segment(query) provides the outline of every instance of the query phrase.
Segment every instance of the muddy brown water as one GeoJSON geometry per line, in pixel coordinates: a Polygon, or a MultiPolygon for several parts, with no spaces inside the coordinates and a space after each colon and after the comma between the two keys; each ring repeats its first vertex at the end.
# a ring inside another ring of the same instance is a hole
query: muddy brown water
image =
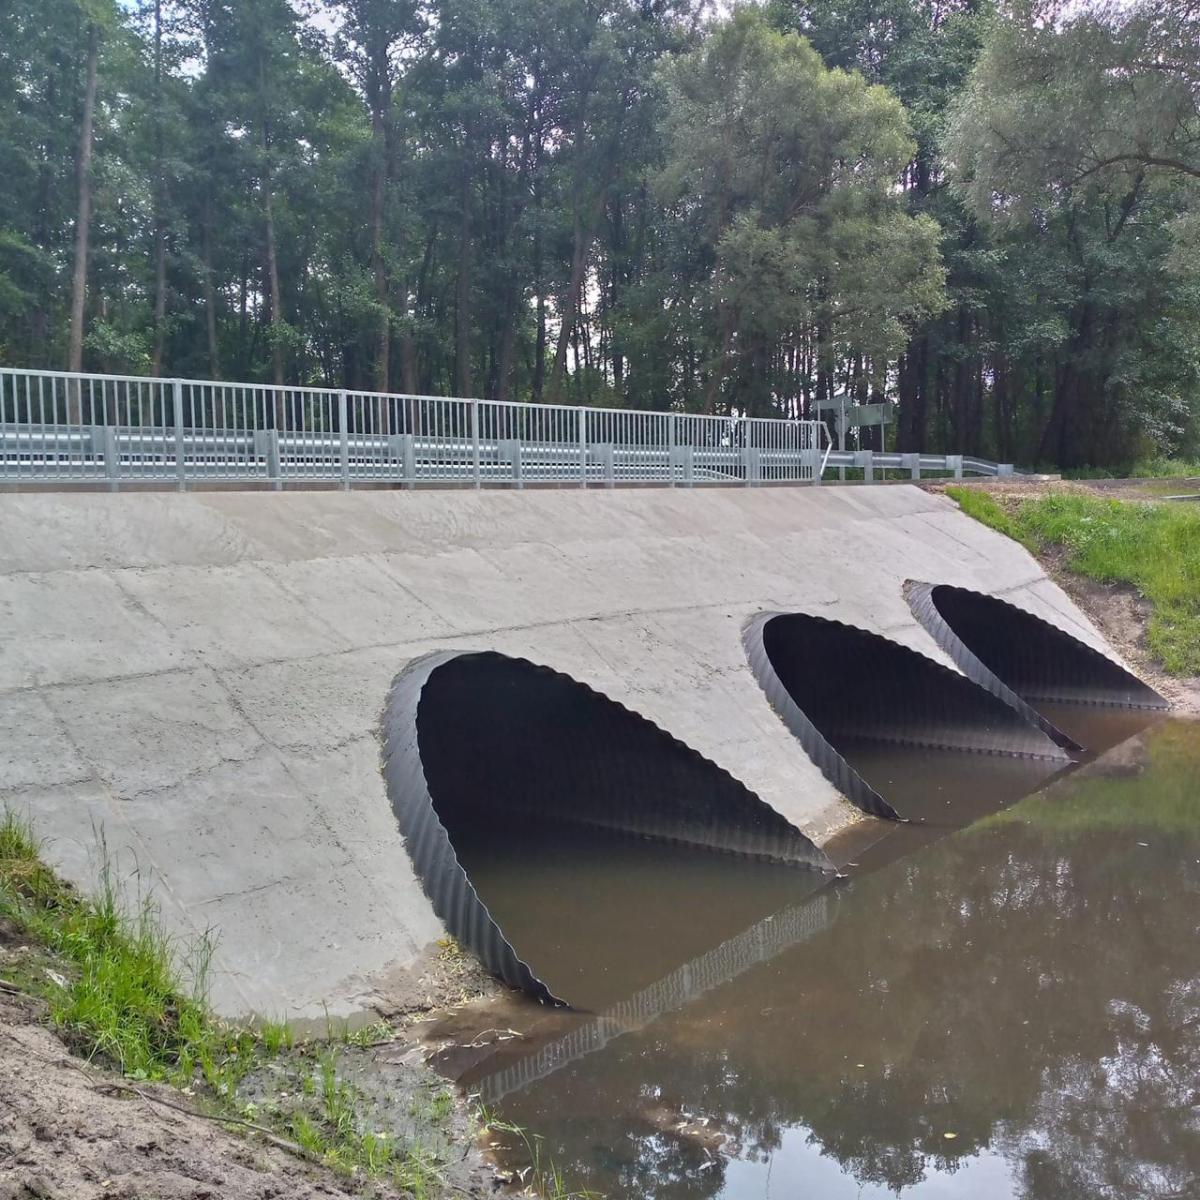
{"type": "MultiPolygon", "coordinates": [[[[557,961],[562,983],[595,998],[594,1012],[552,1012],[518,999],[507,1001],[502,1039],[480,1031],[498,1012],[465,1010],[430,1033],[450,1043],[440,1063],[499,1118],[524,1128],[572,1189],[619,1197],[833,1200],[894,1197],[987,1200],[1189,1200],[1200,1195],[1200,723],[1163,719],[1068,775],[1049,763],[866,746],[844,748],[862,775],[919,820],[840,847],[849,878],[814,890],[808,871],[647,843],[540,833],[534,856],[523,856],[515,833],[476,886],[522,951],[557,961]]],[[[499,1135],[501,1164],[518,1171],[530,1161],[524,1138],[499,1135]]]]}
{"type": "Polygon", "coordinates": [[[1163,714],[1154,710],[1136,709],[1102,705],[1084,706],[1062,703],[1036,702],[1037,711],[1059,729],[1080,744],[1097,753],[1102,753],[1120,744],[1163,718],[1163,714]]]}
{"type": "Polygon", "coordinates": [[[829,877],[812,869],[656,842],[603,830],[540,825],[534,826],[477,826],[469,840],[460,834],[454,845],[459,861],[508,939],[552,992],[581,1011],[598,1011],[620,1001],[749,926],[826,885],[829,877]]]}

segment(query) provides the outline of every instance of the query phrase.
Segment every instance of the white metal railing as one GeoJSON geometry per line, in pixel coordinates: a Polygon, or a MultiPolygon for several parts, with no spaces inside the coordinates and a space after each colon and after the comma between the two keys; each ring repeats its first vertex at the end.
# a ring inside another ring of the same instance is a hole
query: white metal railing
{"type": "Polygon", "coordinates": [[[901,471],[918,480],[923,473],[1008,475],[1013,467],[964,456],[832,450],[824,422],[526,404],[460,398],[368,393],[335,389],[24,370],[0,368],[0,484],[147,484],[264,483],[278,488],[288,483],[440,485],[462,486],[547,484],[580,486],[817,483],[828,467],[860,467],[869,482],[877,471],[901,471]]]}
{"type": "Polygon", "coordinates": [[[874,482],[875,472],[899,471],[907,474],[911,479],[918,480],[929,474],[948,474],[960,479],[966,474],[986,476],[1014,476],[1014,465],[993,462],[975,457],[960,455],[934,455],[912,452],[886,452],[870,450],[840,451],[832,450],[826,454],[826,467],[831,468],[857,468],[862,470],[866,482],[874,482]]]}
{"type": "Polygon", "coordinates": [[[718,417],[689,414],[526,404],[461,398],[368,393],[335,389],[24,370],[0,368],[0,484],[149,484],[264,483],[277,487],[296,483],[438,485],[465,486],[547,484],[584,486],[819,483],[829,451],[829,433],[822,422],[718,417]]]}

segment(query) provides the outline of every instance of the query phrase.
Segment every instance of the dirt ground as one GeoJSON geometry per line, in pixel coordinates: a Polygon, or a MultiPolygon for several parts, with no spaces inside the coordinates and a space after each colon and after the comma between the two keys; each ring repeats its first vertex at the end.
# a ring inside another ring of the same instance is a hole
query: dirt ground
{"type": "MultiPolygon", "coordinates": [[[[371,1197],[388,1200],[409,1196],[389,1184],[348,1178],[293,1153],[251,1131],[241,1136],[189,1109],[187,1098],[169,1087],[140,1083],[132,1085],[71,1055],[56,1036],[40,1022],[38,1007],[32,1000],[0,992],[0,1200],[307,1200],[318,1197],[371,1197]]],[[[458,1198],[491,1196],[494,1178],[470,1142],[444,1170],[446,1183],[440,1195],[458,1198]]]]}
{"type": "MultiPolygon", "coordinates": [[[[121,1090],[120,1081],[73,1058],[50,1031],[38,1023],[36,1006],[23,998],[0,994],[0,1078],[3,1082],[4,1103],[0,1110],[0,1199],[13,1200],[129,1200],[152,1197],[163,1200],[258,1200],[363,1195],[326,1171],[273,1146],[240,1138],[214,1123],[121,1090]]],[[[180,1104],[179,1094],[151,1085],[137,1085],[144,1094],[180,1104]]],[[[375,1193],[382,1198],[401,1195],[385,1187],[375,1193]]]]}
{"type": "MultiPolygon", "coordinates": [[[[1064,565],[1065,554],[1054,547],[1038,558],[1047,572],[1068,595],[1083,610],[1133,671],[1158,691],[1181,713],[1200,715],[1200,677],[1174,677],[1166,674],[1146,646],[1146,631],[1151,605],[1130,585],[1100,583],[1072,573],[1064,565]]],[[[1002,501],[1059,492],[1094,495],[1098,493],[1108,498],[1146,502],[1160,500],[1164,494],[1184,494],[1196,489],[1197,480],[1150,480],[1026,481],[1007,479],[969,481],[969,486],[985,490],[1002,501]]],[[[930,491],[943,491],[947,484],[939,482],[926,485],[930,491]]]]}
{"type": "MultiPolygon", "coordinates": [[[[353,1197],[397,1200],[410,1194],[384,1181],[350,1178],[306,1157],[284,1137],[212,1120],[193,1097],[167,1086],[124,1079],[73,1055],[44,1021],[44,1005],[5,981],[51,961],[24,943],[15,926],[0,917],[0,1200],[306,1200],[317,1197],[353,1197]]],[[[373,1130],[385,1130],[401,1145],[419,1145],[436,1164],[429,1200],[476,1200],[494,1193],[500,1181],[481,1149],[471,1116],[429,1065],[421,1041],[427,1004],[418,1002],[399,1019],[397,1032],[377,1044],[336,1046],[338,1078],[354,1086],[364,1118],[373,1130]]],[[[270,1061],[238,1091],[240,1099],[267,1102],[284,1087],[298,1099],[302,1076],[313,1071],[313,1057],[297,1053],[270,1061]]],[[[452,955],[430,974],[429,990],[471,995],[478,967],[464,956],[452,955]]]]}

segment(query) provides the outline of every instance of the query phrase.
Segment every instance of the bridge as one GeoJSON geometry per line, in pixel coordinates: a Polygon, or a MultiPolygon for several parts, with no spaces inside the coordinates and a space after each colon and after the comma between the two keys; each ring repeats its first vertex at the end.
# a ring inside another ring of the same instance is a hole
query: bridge
{"type": "Polygon", "coordinates": [[[627,484],[679,486],[819,483],[828,468],[861,468],[867,481],[892,469],[915,479],[932,474],[1010,474],[1012,467],[963,456],[833,451],[824,422],[549,405],[240,383],[0,369],[0,484],[194,487],[220,484],[313,486],[426,485],[475,487],[543,485],[605,487],[627,484]]]}
{"type": "MultiPolygon", "coordinates": [[[[32,814],[54,865],[85,888],[95,880],[95,830],[101,829],[128,885],[153,889],[169,928],[184,940],[214,930],[213,1000],[222,1013],[297,1017],[355,1013],[412,991],[446,929],[412,864],[381,773],[380,725],[394,680],[424,656],[486,651],[543,665],[638,716],[693,760],[777,813],[803,840],[818,845],[862,817],[773,710],[748,663],[743,631],[763,612],[833,617],[958,670],[914,616],[904,591],[910,581],[945,584],[998,596],[1110,656],[1102,637],[1022,547],[962,515],[951,501],[913,487],[695,487],[589,488],[291,488],[281,491],[161,487],[166,450],[153,467],[155,487],[98,492],[46,482],[0,496],[0,801],[32,814]]],[[[869,656],[843,678],[848,693],[876,694],[869,656]]]]}

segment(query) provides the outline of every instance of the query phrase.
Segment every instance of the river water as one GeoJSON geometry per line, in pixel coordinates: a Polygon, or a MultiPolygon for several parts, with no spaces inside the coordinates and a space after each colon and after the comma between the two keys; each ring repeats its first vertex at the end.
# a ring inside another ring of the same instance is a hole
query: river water
{"type": "MultiPolygon", "coordinates": [[[[847,755],[874,785],[921,821],[843,840],[832,847],[849,877],[830,885],[812,872],[606,836],[499,833],[459,852],[486,903],[553,989],[587,1011],[562,1012],[509,1000],[503,1012],[463,1013],[432,1032],[457,1044],[440,1061],[499,1118],[523,1128],[572,1189],[616,1198],[842,1200],[891,1197],[990,1200],[1189,1200],[1200,1198],[1200,723],[1166,719],[1065,776],[1052,764],[859,747],[847,755]]],[[[496,1153],[514,1172],[529,1164],[525,1138],[501,1133],[496,1153]]]]}

